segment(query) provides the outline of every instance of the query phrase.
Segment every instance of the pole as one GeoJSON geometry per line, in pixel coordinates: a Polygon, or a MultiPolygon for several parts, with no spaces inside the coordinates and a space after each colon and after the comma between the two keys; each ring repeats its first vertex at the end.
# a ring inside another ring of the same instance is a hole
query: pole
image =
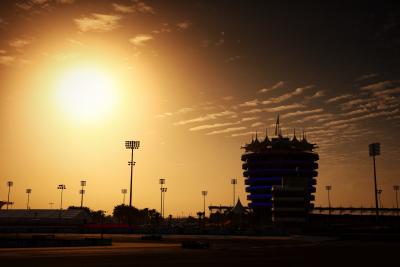
{"type": "Polygon", "coordinates": [[[162,192],[162,196],[163,200],[161,201],[163,201],[162,214],[162,218],[164,218],[165,214],[165,194],[166,190],[162,192]]]}
{"type": "Polygon", "coordinates": [[[31,193],[27,193],[28,197],[27,195],[28,198],[27,199],[27,210],[29,210],[30,194],[31,193]]]}
{"type": "Polygon", "coordinates": [[[83,201],[84,189],[82,188],[84,188],[82,185],[81,194],[81,202],[80,206],[81,210],[83,206],[83,201]]]}
{"type": "Polygon", "coordinates": [[[204,193],[203,198],[203,212],[205,218],[205,200],[206,196],[204,193]]]}
{"type": "Polygon", "coordinates": [[[378,198],[377,185],[376,172],[376,168],[375,155],[371,156],[373,157],[374,176],[374,181],[375,197],[375,203],[376,215],[376,219],[379,220],[379,213],[378,198]]]}
{"type": "Polygon", "coordinates": [[[161,202],[160,211],[161,218],[163,218],[163,187],[161,183],[160,194],[160,198],[161,202]]]}
{"type": "Polygon", "coordinates": [[[396,200],[396,208],[399,209],[398,200],[398,190],[395,190],[396,200]]]}
{"type": "Polygon", "coordinates": [[[326,190],[328,191],[328,200],[329,214],[331,214],[331,208],[330,193],[330,189],[326,190]]]}
{"type": "Polygon", "coordinates": [[[63,189],[61,189],[61,197],[60,206],[60,210],[62,210],[62,206],[63,196],[63,189]]]}
{"type": "Polygon", "coordinates": [[[125,205],[125,193],[123,193],[123,205],[125,205]]]}
{"type": "Polygon", "coordinates": [[[132,207],[132,183],[133,167],[133,163],[134,165],[133,158],[133,149],[134,149],[132,146],[131,151],[131,166],[130,181],[130,199],[129,206],[132,207]]]}
{"type": "Polygon", "coordinates": [[[7,206],[7,211],[9,208],[9,204],[10,196],[10,192],[11,186],[9,186],[8,193],[7,206]]]}
{"type": "Polygon", "coordinates": [[[235,205],[235,185],[236,185],[234,182],[233,187],[233,208],[235,205]]]}

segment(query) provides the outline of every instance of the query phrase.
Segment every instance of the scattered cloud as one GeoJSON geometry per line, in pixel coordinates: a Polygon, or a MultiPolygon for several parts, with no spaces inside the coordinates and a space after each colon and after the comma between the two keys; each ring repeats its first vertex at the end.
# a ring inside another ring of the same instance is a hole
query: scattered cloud
{"type": "Polygon", "coordinates": [[[252,124],[251,123],[251,127],[256,127],[266,125],[264,123],[260,122],[256,122],[252,124]]]}
{"type": "Polygon", "coordinates": [[[252,131],[248,131],[250,132],[236,133],[230,135],[233,137],[237,137],[250,135],[254,135],[254,132],[252,131]]]}
{"type": "Polygon", "coordinates": [[[32,42],[30,40],[21,38],[17,38],[19,39],[15,39],[10,42],[9,43],[10,46],[17,49],[20,49],[27,45],[28,45],[32,42]]]}
{"type": "Polygon", "coordinates": [[[278,112],[286,110],[294,109],[299,108],[304,108],[305,106],[305,105],[297,103],[292,104],[286,105],[285,105],[269,108],[264,109],[265,111],[270,112],[278,112]]]}
{"type": "Polygon", "coordinates": [[[361,87],[361,90],[367,90],[371,91],[382,90],[386,89],[392,86],[396,81],[392,81],[388,80],[387,81],[383,81],[371,84],[361,87]]]}
{"type": "Polygon", "coordinates": [[[258,105],[259,103],[258,99],[254,99],[254,100],[247,101],[238,105],[241,107],[254,107],[258,105]]]}
{"type": "Polygon", "coordinates": [[[329,99],[324,102],[329,103],[337,102],[341,100],[348,99],[352,97],[354,95],[348,94],[342,94],[344,95],[337,96],[329,99]]]}
{"type": "Polygon", "coordinates": [[[207,115],[197,117],[192,119],[179,121],[179,122],[174,123],[174,125],[184,125],[192,123],[208,121],[208,120],[212,120],[216,119],[220,117],[226,117],[230,116],[231,117],[235,117],[236,113],[232,111],[227,111],[229,110],[225,111],[224,111],[217,113],[205,114],[207,115]]]}
{"type": "Polygon", "coordinates": [[[135,9],[133,5],[125,5],[116,3],[112,3],[112,5],[113,7],[116,12],[125,13],[131,13],[135,12],[135,9]]]}
{"type": "Polygon", "coordinates": [[[263,112],[263,109],[257,108],[255,109],[248,110],[241,112],[244,114],[252,114],[259,113],[263,112]]]}
{"type": "Polygon", "coordinates": [[[235,97],[231,96],[226,96],[221,98],[226,101],[230,101],[235,97]]]}
{"type": "Polygon", "coordinates": [[[113,15],[105,14],[94,13],[89,17],[84,17],[77,19],[73,20],[81,32],[108,32],[116,29],[120,26],[119,23],[121,16],[117,15],[113,15]]]}
{"type": "Polygon", "coordinates": [[[3,65],[9,65],[13,63],[16,59],[14,56],[6,55],[0,55],[0,64],[3,65]]]}
{"type": "Polygon", "coordinates": [[[260,117],[245,117],[240,120],[243,122],[256,120],[260,117]]]}
{"type": "Polygon", "coordinates": [[[280,81],[278,82],[271,87],[269,88],[263,88],[258,91],[260,93],[265,93],[276,89],[283,88],[285,86],[285,82],[284,81],[280,81]]]}
{"type": "Polygon", "coordinates": [[[129,42],[136,46],[143,46],[148,42],[154,39],[154,37],[152,35],[148,34],[139,34],[129,39],[129,42]]]}
{"type": "Polygon", "coordinates": [[[369,73],[371,74],[366,74],[359,77],[354,80],[356,81],[361,81],[376,77],[379,75],[376,73],[369,73]]]}
{"type": "Polygon", "coordinates": [[[324,96],[325,96],[325,92],[322,90],[316,92],[311,96],[306,97],[306,99],[311,100],[320,98],[324,96]]]}
{"type": "Polygon", "coordinates": [[[236,131],[239,131],[247,129],[246,127],[230,127],[232,128],[227,128],[222,130],[218,130],[205,134],[208,135],[213,135],[217,134],[228,133],[236,131]]]}
{"type": "Polygon", "coordinates": [[[272,98],[268,100],[262,101],[262,104],[264,104],[279,103],[301,94],[305,91],[309,89],[315,87],[312,85],[308,85],[308,86],[296,88],[294,91],[287,93],[284,94],[280,96],[272,98]]]}
{"type": "Polygon", "coordinates": [[[323,112],[323,109],[321,108],[317,108],[319,109],[307,110],[303,111],[299,111],[288,113],[285,114],[280,117],[282,118],[289,118],[291,117],[305,115],[310,114],[323,112]]]}
{"type": "Polygon", "coordinates": [[[186,21],[178,23],[175,25],[180,29],[184,30],[189,28],[191,25],[190,21],[186,21]]]}
{"type": "Polygon", "coordinates": [[[240,121],[236,121],[238,122],[233,122],[219,123],[203,125],[198,126],[190,128],[189,130],[192,131],[197,131],[201,130],[217,128],[227,126],[236,125],[240,123],[240,121]]]}
{"type": "Polygon", "coordinates": [[[325,123],[324,126],[331,126],[335,125],[346,124],[370,118],[374,118],[378,117],[383,116],[397,115],[398,114],[400,110],[398,109],[397,109],[390,111],[386,111],[372,112],[368,114],[359,117],[355,117],[347,119],[338,120],[330,122],[325,123]]]}

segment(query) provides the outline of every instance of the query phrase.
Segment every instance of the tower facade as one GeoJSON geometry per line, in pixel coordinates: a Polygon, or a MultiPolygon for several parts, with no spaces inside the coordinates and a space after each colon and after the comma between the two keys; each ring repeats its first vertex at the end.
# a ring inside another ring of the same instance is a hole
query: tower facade
{"type": "Polygon", "coordinates": [[[306,220],[308,212],[313,206],[314,197],[319,157],[314,151],[316,145],[308,142],[305,135],[299,140],[294,133],[292,138],[282,136],[279,124],[279,116],[278,118],[275,131],[276,138],[269,139],[267,134],[264,140],[259,141],[258,136],[249,143],[242,147],[245,151],[242,156],[243,166],[247,196],[249,203],[249,207],[253,209],[255,213],[263,213],[275,223],[304,222],[306,220]]]}

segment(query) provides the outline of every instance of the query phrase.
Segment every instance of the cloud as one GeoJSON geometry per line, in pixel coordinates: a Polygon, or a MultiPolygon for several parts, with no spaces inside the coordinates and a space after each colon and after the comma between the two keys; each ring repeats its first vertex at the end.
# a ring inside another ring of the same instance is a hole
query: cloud
{"type": "Polygon", "coordinates": [[[293,97],[301,94],[305,91],[309,89],[315,87],[312,85],[308,85],[308,86],[296,88],[294,91],[290,92],[274,98],[272,98],[268,100],[262,101],[262,105],[263,104],[280,103],[293,97]]]}
{"type": "Polygon", "coordinates": [[[153,7],[150,6],[143,2],[136,1],[136,5],[135,3],[134,6],[135,10],[136,10],[141,13],[144,13],[155,14],[155,12],[153,8],[153,7]]]}
{"type": "Polygon", "coordinates": [[[173,124],[176,125],[184,125],[192,123],[208,121],[208,120],[212,120],[216,119],[220,117],[225,117],[229,116],[233,117],[237,114],[235,112],[231,111],[221,111],[223,112],[207,114],[203,116],[197,117],[192,119],[180,121],[173,124]]]}
{"type": "Polygon", "coordinates": [[[176,113],[178,114],[182,114],[187,113],[195,110],[193,109],[195,108],[186,107],[184,108],[179,109],[176,113]]]}
{"type": "Polygon", "coordinates": [[[353,96],[350,94],[345,94],[335,97],[329,99],[325,101],[327,103],[331,103],[339,101],[345,99],[351,98],[353,96]]]}
{"type": "Polygon", "coordinates": [[[163,118],[168,117],[173,115],[173,113],[171,112],[164,112],[166,113],[156,115],[155,118],[163,118]]]}
{"type": "Polygon", "coordinates": [[[280,81],[278,82],[271,87],[269,88],[263,88],[258,91],[260,93],[264,93],[277,89],[281,88],[285,86],[285,82],[284,81],[280,81]]]}
{"type": "Polygon", "coordinates": [[[369,73],[371,74],[366,74],[359,77],[354,80],[356,81],[360,81],[365,80],[376,77],[379,75],[376,73],[369,73]]]}
{"type": "Polygon", "coordinates": [[[117,15],[112,15],[95,13],[90,17],[83,17],[78,19],[74,19],[75,24],[76,24],[80,31],[85,32],[106,32],[111,31],[118,28],[120,26],[119,23],[121,16],[117,15]]]}
{"type": "Polygon", "coordinates": [[[260,122],[256,122],[252,124],[251,123],[251,127],[255,127],[264,125],[264,123],[260,122]]]}
{"type": "Polygon", "coordinates": [[[201,130],[210,129],[221,127],[227,126],[236,125],[240,123],[240,121],[238,121],[236,122],[218,123],[212,124],[202,125],[190,128],[189,130],[192,131],[197,131],[201,130]]]}
{"type": "Polygon", "coordinates": [[[148,34],[139,34],[129,39],[129,42],[136,46],[143,46],[148,42],[154,39],[154,37],[152,35],[148,34]]]}
{"type": "Polygon", "coordinates": [[[334,121],[325,123],[324,126],[331,126],[343,124],[347,124],[349,123],[358,121],[370,118],[373,118],[381,116],[397,115],[398,114],[400,110],[398,109],[394,109],[396,110],[388,111],[382,111],[369,113],[369,114],[358,117],[334,121]]]}
{"type": "Polygon", "coordinates": [[[14,48],[19,49],[25,46],[30,44],[31,42],[30,40],[26,39],[18,38],[20,39],[14,39],[13,41],[9,42],[9,45],[14,48]]]}
{"type": "Polygon", "coordinates": [[[295,103],[295,104],[284,105],[270,108],[263,109],[268,112],[278,112],[286,110],[294,109],[299,108],[303,108],[306,106],[302,104],[295,103]]]}
{"type": "Polygon", "coordinates": [[[383,90],[388,88],[392,86],[396,81],[392,81],[386,80],[388,81],[384,81],[371,84],[361,87],[361,90],[366,91],[364,90],[374,91],[379,90],[383,90]]]}
{"type": "Polygon", "coordinates": [[[222,100],[229,101],[231,100],[235,97],[231,96],[226,96],[221,98],[224,99],[222,100]]]}
{"type": "Polygon", "coordinates": [[[180,29],[184,30],[189,28],[191,25],[190,21],[186,21],[178,23],[175,25],[180,29]]]}
{"type": "Polygon", "coordinates": [[[252,114],[259,113],[263,111],[263,109],[257,108],[255,109],[248,110],[241,112],[244,114],[252,114]]]}
{"type": "Polygon", "coordinates": [[[235,131],[239,131],[247,129],[246,127],[230,127],[232,128],[228,128],[221,130],[214,131],[206,134],[207,135],[212,135],[224,133],[234,132],[235,131]]]}
{"type": "Polygon", "coordinates": [[[241,119],[242,122],[251,121],[258,119],[260,117],[245,117],[241,119]]]}
{"type": "Polygon", "coordinates": [[[116,3],[112,3],[112,5],[113,7],[116,12],[125,13],[131,13],[135,12],[135,9],[133,5],[125,5],[116,3]]]}
{"type": "Polygon", "coordinates": [[[319,108],[317,109],[301,111],[298,111],[285,114],[280,117],[282,118],[288,118],[296,116],[305,115],[310,114],[323,112],[323,109],[321,108],[319,108]]]}
{"type": "Polygon", "coordinates": [[[306,97],[306,99],[310,100],[319,98],[325,96],[325,92],[322,90],[316,92],[311,96],[306,97]]]}
{"type": "Polygon", "coordinates": [[[366,103],[370,100],[368,99],[356,99],[343,103],[340,105],[342,110],[348,110],[352,108],[357,105],[361,104],[366,103]]]}
{"type": "Polygon", "coordinates": [[[258,105],[259,103],[258,99],[254,99],[254,100],[244,102],[244,103],[239,104],[240,107],[254,107],[258,105]]]}
{"type": "Polygon", "coordinates": [[[303,123],[308,121],[321,122],[331,119],[333,116],[333,114],[319,114],[317,115],[312,115],[304,117],[301,119],[294,121],[290,122],[293,123],[303,123]]]}
{"type": "Polygon", "coordinates": [[[16,58],[14,56],[4,55],[0,55],[0,64],[3,65],[8,65],[12,64],[15,60],[16,58]]]}
{"type": "Polygon", "coordinates": [[[250,135],[254,135],[254,132],[248,131],[250,132],[236,133],[235,133],[230,136],[234,137],[245,136],[250,135]]]}

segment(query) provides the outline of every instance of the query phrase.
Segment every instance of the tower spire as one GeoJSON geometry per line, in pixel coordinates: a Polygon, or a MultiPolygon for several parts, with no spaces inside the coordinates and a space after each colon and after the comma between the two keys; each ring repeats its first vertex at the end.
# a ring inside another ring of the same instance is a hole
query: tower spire
{"type": "Polygon", "coordinates": [[[276,136],[280,136],[281,134],[280,126],[279,123],[280,125],[279,120],[279,115],[278,113],[276,124],[275,130],[275,134],[276,136]]]}

